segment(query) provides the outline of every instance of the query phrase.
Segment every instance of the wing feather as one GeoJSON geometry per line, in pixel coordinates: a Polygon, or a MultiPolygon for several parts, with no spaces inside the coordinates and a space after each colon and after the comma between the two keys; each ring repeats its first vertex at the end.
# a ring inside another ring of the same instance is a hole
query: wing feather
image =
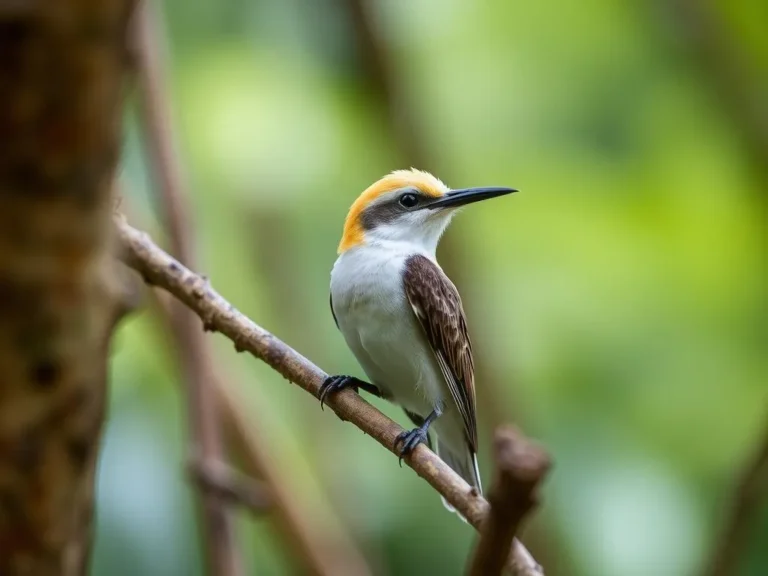
{"type": "Polygon", "coordinates": [[[329,302],[332,315],[335,323],[337,327],[337,330],[339,327],[338,320],[335,314],[333,307],[333,302],[332,293],[330,293],[329,296],[329,302]]]}
{"type": "Polygon", "coordinates": [[[407,259],[403,276],[405,292],[415,315],[422,327],[428,341],[434,352],[453,399],[463,419],[468,441],[473,451],[477,452],[477,438],[475,408],[474,367],[473,355],[464,312],[459,294],[455,287],[439,267],[425,256],[415,255],[407,259]]]}

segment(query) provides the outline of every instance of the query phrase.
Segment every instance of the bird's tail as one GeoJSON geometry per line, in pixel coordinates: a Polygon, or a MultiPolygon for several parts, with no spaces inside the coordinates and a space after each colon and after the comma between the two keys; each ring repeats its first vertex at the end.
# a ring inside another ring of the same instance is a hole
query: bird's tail
{"type": "MultiPolygon", "coordinates": [[[[469,484],[477,489],[480,494],[482,494],[482,489],[476,454],[467,446],[461,454],[457,454],[438,438],[437,445],[437,453],[443,461],[469,484]]],[[[441,496],[442,503],[448,511],[455,512],[465,523],[466,520],[445,498],[441,496]]]]}

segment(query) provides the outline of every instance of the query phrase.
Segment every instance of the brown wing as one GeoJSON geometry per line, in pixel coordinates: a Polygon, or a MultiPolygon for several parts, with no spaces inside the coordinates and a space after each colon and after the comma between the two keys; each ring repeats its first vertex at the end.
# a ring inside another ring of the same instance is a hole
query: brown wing
{"type": "Polygon", "coordinates": [[[423,328],[428,341],[437,357],[438,363],[465,424],[468,441],[473,451],[477,452],[477,439],[475,410],[474,365],[471,345],[461,300],[456,288],[435,263],[422,255],[414,255],[407,259],[403,276],[405,293],[418,320],[423,328]]]}

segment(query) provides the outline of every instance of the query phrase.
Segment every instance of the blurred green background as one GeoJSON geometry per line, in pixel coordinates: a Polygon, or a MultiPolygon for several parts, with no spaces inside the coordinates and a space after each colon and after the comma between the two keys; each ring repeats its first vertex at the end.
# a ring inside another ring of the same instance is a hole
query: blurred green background
{"type": "MultiPolygon", "coordinates": [[[[375,84],[371,83],[345,0],[166,0],[162,6],[176,138],[186,171],[204,274],[241,310],[330,372],[363,375],[335,327],[328,306],[329,275],[347,208],[363,188],[393,169],[407,167],[417,138],[426,166],[453,187],[499,185],[521,188],[515,197],[467,209],[454,223],[438,256],[463,293],[478,357],[480,462],[486,486],[493,475],[489,452],[492,426],[501,419],[513,420],[550,450],[555,463],[523,538],[551,576],[682,576],[700,573],[721,525],[737,473],[755,448],[768,418],[768,294],[766,217],[768,202],[768,4],[763,0],[710,3],[699,1],[474,2],[470,0],[378,0],[364,3],[389,54],[398,105],[412,114],[398,141],[375,84]]],[[[305,513],[344,525],[377,575],[461,575],[476,533],[443,509],[435,492],[382,448],[251,356],[237,355],[222,336],[214,336],[219,360],[242,391],[277,460],[316,506],[305,513]]],[[[194,499],[183,474],[187,430],[172,344],[158,319],[147,310],[124,321],[114,341],[110,411],[98,476],[98,531],[92,572],[97,575],[202,575],[194,499]]],[[[122,179],[138,226],[158,230],[155,202],[135,108],[128,107],[122,179]]],[[[300,574],[292,552],[267,517],[254,521],[242,514],[239,533],[250,575],[300,574]]],[[[737,576],[768,575],[768,509],[762,508],[737,576]]],[[[383,411],[405,424],[400,410],[373,399],[383,411]]]]}

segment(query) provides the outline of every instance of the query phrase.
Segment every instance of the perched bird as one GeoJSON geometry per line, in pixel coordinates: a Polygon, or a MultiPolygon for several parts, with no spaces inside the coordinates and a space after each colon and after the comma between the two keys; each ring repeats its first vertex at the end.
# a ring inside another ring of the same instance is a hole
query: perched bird
{"type": "MultiPolygon", "coordinates": [[[[474,373],[472,349],[459,293],[436,261],[436,249],[441,236],[459,208],[470,203],[516,192],[512,188],[487,187],[452,190],[431,174],[413,169],[392,172],[366,189],[352,205],[346,219],[336,261],[331,273],[330,306],[336,325],[370,381],[344,375],[331,376],[323,384],[320,395],[321,406],[328,394],[349,387],[383,397],[402,407],[416,428],[400,435],[395,444],[402,458],[422,442],[427,442],[448,465],[472,486],[482,492],[476,456],[477,444],[474,373]]],[[[455,510],[443,499],[448,510],[455,510]]]]}

